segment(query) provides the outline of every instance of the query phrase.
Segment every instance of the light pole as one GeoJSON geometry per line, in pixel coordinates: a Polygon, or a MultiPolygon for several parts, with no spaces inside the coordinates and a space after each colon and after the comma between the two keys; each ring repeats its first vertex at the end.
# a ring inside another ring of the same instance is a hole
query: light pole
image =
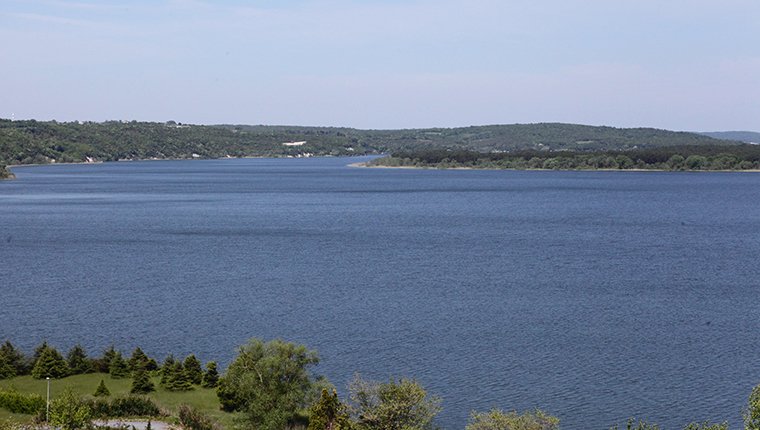
{"type": "Polygon", "coordinates": [[[50,396],[50,377],[46,377],[47,383],[47,392],[46,411],[46,423],[49,423],[49,416],[50,396]]]}

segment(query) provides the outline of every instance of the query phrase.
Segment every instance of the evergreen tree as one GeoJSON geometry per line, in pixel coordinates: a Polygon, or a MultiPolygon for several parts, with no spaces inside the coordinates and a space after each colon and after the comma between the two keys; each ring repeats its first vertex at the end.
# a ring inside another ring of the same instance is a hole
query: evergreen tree
{"type": "Polygon", "coordinates": [[[43,343],[36,347],[34,352],[30,364],[29,362],[29,367],[32,369],[37,362],[44,351],[49,348],[49,347],[46,341],[43,341],[43,343]]]}
{"type": "Polygon", "coordinates": [[[175,359],[172,353],[166,357],[160,370],[161,375],[160,384],[163,386],[168,386],[172,370],[175,363],[175,359]]]}
{"type": "Polygon", "coordinates": [[[8,359],[4,356],[0,354],[0,380],[12,378],[16,376],[16,371],[14,367],[10,363],[8,359]]]}
{"type": "Polygon", "coordinates": [[[15,375],[23,375],[27,373],[28,369],[25,363],[25,358],[22,352],[15,348],[10,341],[6,341],[0,348],[0,362],[5,362],[14,369],[15,375]]]}
{"type": "Polygon", "coordinates": [[[100,383],[97,388],[93,395],[96,397],[105,397],[110,396],[110,392],[106,386],[103,379],[101,379],[100,383]]]}
{"type": "Polygon", "coordinates": [[[38,379],[42,379],[48,377],[58,379],[67,376],[69,373],[68,365],[60,353],[54,348],[50,347],[46,347],[40,354],[36,361],[31,373],[33,378],[38,379]]]}
{"type": "Polygon", "coordinates": [[[200,361],[192,354],[187,356],[183,363],[184,370],[187,376],[191,383],[197,385],[201,384],[203,376],[203,372],[200,361]]]}
{"type": "Polygon", "coordinates": [[[71,373],[75,375],[89,373],[92,371],[92,363],[87,357],[84,349],[81,345],[77,344],[67,353],[67,360],[71,373]]]}
{"type": "Polygon", "coordinates": [[[155,359],[150,357],[146,365],[146,370],[151,371],[159,370],[158,369],[159,367],[155,359]]]}
{"type": "Polygon", "coordinates": [[[150,378],[147,371],[143,368],[138,368],[134,373],[134,377],[131,388],[130,393],[133,394],[146,394],[150,392],[155,391],[155,387],[150,378]]]}
{"type": "Polygon", "coordinates": [[[170,370],[166,386],[167,390],[174,391],[188,391],[193,389],[190,379],[181,362],[176,361],[170,370]]]}
{"type": "Polygon", "coordinates": [[[104,351],[102,356],[98,359],[94,360],[94,366],[96,371],[100,373],[109,373],[110,364],[117,352],[112,344],[109,348],[104,351]]]}
{"type": "Polygon", "coordinates": [[[207,369],[203,376],[202,384],[201,385],[206,388],[215,388],[218,383],[219,375],[217,369],[217,365],[215,361],[209,361],[206,366],[207,369]]]}
{"type": "Polygon", "coordinates": [[[126,362],[123,358],[120,352],[116,352],[116,353],[111,360],[109,367],[109,374],[115,379],[117,379],[129,377],[129,370],[126,362]]]}
{"type": "Polygon", "coordinates": [[[129,359],[128,364],[129,370],[133,373],[141,369],[146,370],[148,365],[149,359],[147,355],[143,352],[141,348],[136,347],[129,359]]]}

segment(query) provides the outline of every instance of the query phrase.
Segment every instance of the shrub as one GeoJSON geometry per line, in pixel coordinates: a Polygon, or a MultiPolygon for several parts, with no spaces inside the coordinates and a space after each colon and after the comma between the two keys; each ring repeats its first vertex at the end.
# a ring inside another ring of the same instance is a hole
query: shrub
{"type": "Polygon", "coordinates": [[[180,424],[186,429],[193,430],[220,430],[220,425],[212,420],[212,419],[196,409],[187,405],[179,405],[178,415],[180,424]]]}
{"type": "Polygon", "coordinates": [[[493,409],[487,413],[472,412],[470,419],[465,429],[468,430],[557,430],[559,427],[559,419],[553,416],[547,414],[540,410],[519,414],[515,411],[507,412],[497,409],[493,409]]]}
{"type": "Polygon", "coordinates": [[[71,389],[67,389],[52,401],[50,407],[50,424],[64,430],[74,430],[87,428],[91,422],[92,412],[89,403],[82,400],[79,396],[75,395],[71,389]]]}
{"type": "Polygon", "coordinates": [[[40,411],[45,409],[46,403],[44,397],[34,394],[22,394],[14,390],[0,390],[0,407],[13,413],[34,415],[40,411]]]}
{"type": "Polygon", "coordinates": [[[99,418],[107,418],[112,417],[116,418],[131,417],[146,417],[159,416],[163,415],[159,408],[152,399],[146,397],[130,395],[123,397],[117,397],[110,401],[102,398],[93,399],[88,402],[94,417],[99,418]]]}

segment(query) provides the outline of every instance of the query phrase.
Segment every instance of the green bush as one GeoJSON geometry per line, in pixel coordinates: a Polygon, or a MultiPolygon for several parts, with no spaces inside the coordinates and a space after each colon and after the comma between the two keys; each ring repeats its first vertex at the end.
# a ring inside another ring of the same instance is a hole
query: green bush
{"type": "Polygon", "coordinates": [[[45,409],[46,404],[43,397],[35,394],[22,394],[14,390],[2,390],[0,393],[0,407],[14,413],[34,415],[40,411],[45,409]]]}
{"type": "Polygon", "coordinates": [[[131,417],[144,417],[159,416],[164,415],[153,400],[147,397],[137,396],[129,395],[131,396],[117,397],[110,401],[102,398],[92,399],[89,401],[89,405],[95,418],[107,418],[112,417],[116,418],[131,417]]]}

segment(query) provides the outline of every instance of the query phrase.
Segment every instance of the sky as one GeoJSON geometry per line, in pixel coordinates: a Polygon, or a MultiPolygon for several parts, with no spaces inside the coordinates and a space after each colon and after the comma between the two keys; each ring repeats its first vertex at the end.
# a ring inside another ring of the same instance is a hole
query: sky
{"type": "Polygon", "coordinates": [[[138,120],[209,124],[220,123],[337,126],[378,129],[467,126],[471,125],[554,122],[699,131],[760,129],[760,0],[281,0],[221,1],[179,0],[135,1],[0,0],[0,118],[70,121],[138,120]]]}

